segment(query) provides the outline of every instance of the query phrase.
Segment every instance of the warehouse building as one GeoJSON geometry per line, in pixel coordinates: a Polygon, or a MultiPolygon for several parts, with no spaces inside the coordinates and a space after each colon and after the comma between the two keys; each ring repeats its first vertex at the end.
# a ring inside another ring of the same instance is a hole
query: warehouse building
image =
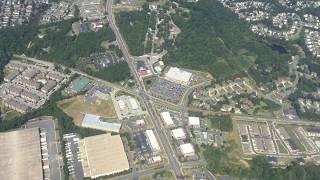
{"type": "Polygon", "coordinates": [[[0,169],[1,167],[0,175],[0,179],[5,180],[11,180],[34,179],[39,180],[47,178],[47,173],[46,160],[43,160],[43,155],[41,149],[47,144],[41,139],[45,138],[40,133],[39,128],[31,128],[29,129],[23,129],[2,133],[0,133],[0,140],[1,144],[0,149],[0,169]]]}
{"type": "Polygon", "coordinates": [[[185,137],[187,137],[184,129],[182,128],[176,128],[178,129],[173,129],[171,132],[174,139],[179,140],[183,140],[187,138],[185,137]]]}
{"type": "Polygon", "coordinates": [[[82,121],[81,126],[84,127],[96,129],[104,131],[116,132],[119,133],[121,126],[121,124],[119,123],[113,123],[105,122],[100,120],[100,116],[98,116],[91,114],[85,114],[85,115],[82,121]]]}
{"type": "Polygon", "coordinates": [[[185,143],[187,144],[181,144],[179,147],[180,150],[183,156],[186,157],[194,156],[195,154],[194,146],[190,143],[185,143]]]}
{"type": "Polygon", "coordinates": [[[100,134],[102,135],[93,136],[82,139],[79,144],[80,148],[80,151],[82,159],[82,164],[84,172],[84,177],[89,177],[93,179],[103,176],[106,176],[122,172],[130,169],[127,157],[124,148],[120,135],[111,136],[110,134],[100,134]]]}
{"type": "Polygon", "coordinates": [[[170,126],[174,125],[174,123],[171,116],[169,112],[162,112],[161,115],[162,119],[163,119],[166,126],[170,126]]]}
{"type": "Polygon", "coordinates": [[[200,128],[200,118],[198,117],[189,117],[188,120],[188,125],[195,128],[200,128]]]}
{"type": "Polygon", "coordinates": [[[165,75],[166,79],[177,83],[180,84],[184,85],[188,85],[191,79],[192,75],[192,73],[186,71],[180,70],[181,69],[175,67],[171,67],[167,73],[165,73],[165,75]]]}
{"type": "Polygon", "coordinates": [[[153,130],[149,129],[151,130],[146,130],[145,135],[146,133],[147,141],[147,142],[150,147],[151,151],[156,152],[160,152],[160,147],[158,142],[154,134],[153,130]]]}

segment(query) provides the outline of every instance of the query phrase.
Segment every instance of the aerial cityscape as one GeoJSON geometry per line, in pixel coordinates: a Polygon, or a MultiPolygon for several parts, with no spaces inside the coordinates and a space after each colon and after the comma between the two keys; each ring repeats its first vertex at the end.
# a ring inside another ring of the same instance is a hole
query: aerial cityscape
{"type": "Polygon", "coordinates": [[[252,180],[317,180],[320,176],[320,2],[316,0],[146,0],[0,0],[0,144],[0,180],[83,180],[87,179],[136,180],[252,180]]]}

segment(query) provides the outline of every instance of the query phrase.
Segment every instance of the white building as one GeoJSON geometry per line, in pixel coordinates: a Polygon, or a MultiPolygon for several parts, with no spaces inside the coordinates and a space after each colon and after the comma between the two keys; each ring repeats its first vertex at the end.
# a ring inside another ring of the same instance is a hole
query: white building
{"type": "Polygon", "coordinates": [[[119,123],[115,123],[105,122],[100,120],[100,116],[98,116],[91,114],[85,114],[85,115],[82,121],[81,126],[84,127],[96,129],[104,131],[116,132],[119,133],[121,126],[121,124],[119,123]]]}
{"type": "Polygon", "coordinates": [[[147,142],[151,148],[152,151],[154,152],[158,152],[160,151],[160,147],[158,142],[154,134],[153,130],[149,129],[151,130],[146,130],[145,135],[146,133],[147,141],[147,142]]]}
{"type": "Polygon", "coordinates": [[[139,108],[137,101],[137,100],[131,97],[129,97],[129,101],[132,109],[135,110],[139,108]]]}
{"type": "Polygon", "coordinates": [[[187,144],[182,144],[179,146],[180,150],[184,157],[192,156],[196,155],[195,154],[194,146],[190,143],[185,143],[187,144]]]}
{"type": "Polygon", "coordinates": [[[163,119],[166,126],[170,126],[175,124],[174,123],[171,116],[169,112],[162,112],[161,115],[162,119],[163,119]]]}
{"type": "Polygon", "coordinates": [[[180,70],[181,69],[175,67],[171,67],[167,73],[165,73],[165,75],[166,79],[167,79],[174,82],[184,85],[188,85],[192,76],[192,73],[186,71],[180,70]]]}
{"type": "Polygon", "coordinates": [[[177,140],[182,140],[186,139],[186,134],[183,128],[176,128],[178,129],[173,129],[171,132],[173,137],[177,140]]]}
{"type": "Polygon", "coordinates": [[[189,126],[196,127],[194,128],[199,128],[200,126],[200,118],[198,117],[190,117],[189,116],[188,121],[189,126]]]}

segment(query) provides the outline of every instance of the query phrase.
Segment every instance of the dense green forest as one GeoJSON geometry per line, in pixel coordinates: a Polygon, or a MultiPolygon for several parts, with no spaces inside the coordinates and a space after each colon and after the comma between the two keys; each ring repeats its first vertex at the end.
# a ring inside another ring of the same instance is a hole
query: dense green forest
{"type": "Polygon", "coordinates": [[[144,54],[144,44],[145,38],[147,31],[148,26],[149,18],[147,14],[147,9],[140,11],[133,11],[127,12],[123,11],[117,14],[116,15],[117,26],[118,26],[128,46],[130,53],[135,56],[139,56],[144,54]]]}
{"type": "Polygon", "coordinates": [[[197,3],[186,3],[180,2],[180,6],[187,8],[191,10],[189,18],[184,18],[178,15],[173,16],[175,23],[181,28],[182,32],[176,39],[175,48],[171,49],[167,58],[167,63],[178,66],[207,71],[213,74],[219,80],[226,79],[238,74],[249,69],[250,74],[258,82],[268,82],[280,76],[289,74],[287,65],[288,55],[280,55],[275,52],[264,42],[259,40],[254,34],[250,32],[247,24],[243,21],[238,19],[238,17],[215,0],[201,0],[197,3]]]}
{"type": "Polygon", "coordinates": [[[3,71],[2,71],[4,67],[9,61],[14,53],[22,53],[26,47],[28,42],[36,36],[36,27],[35,27],[31,24],[29,25],[23,25],[12,28],[1,29],[0,32],[0,78],[2,81],[3,77],[3,71]]]}
{"type": "Polygon", "coordinates": [[[253,178],[259,180],[312,180],[319,179],[320,175],[320,167],[312,164],[307,164],[302,166],[294,162],[290,165],[284,169],[280,168],[272,168],[271,164],[268,162],[267,157],[263,156],[257,156],[252,159],[249,163],[250,167],[248,168],[239,165],[235,165],[234,163],[226,161],[228,158],[228,148],[219,149],[221,148],[214,148],[206,146],[203,154],[208,164],[207,166],[210,171],[215,174],[226,175],[237,177],[241,179],[251,179],[253,178]]]}
{"type": "Polygon", "coordinates": [[[99,72],[88,71],[87,73],[91,75],[107,81],[114,82],[122,81],[127,79],[131,75],[129,66],[128,65],[126,62],[121,62],[117,64],[116,64],[98,71],[99,72]]]}
{"type": "Polygon", "coordinates": [[[232,119],[230,116],[231,115],[224,115],[218,116],[218,115],[216,116],[210,116],[209,119],[210,127],[213,128],[220,129],[222,131],[231,132],[233,130],[233,126],[232,119]]]}

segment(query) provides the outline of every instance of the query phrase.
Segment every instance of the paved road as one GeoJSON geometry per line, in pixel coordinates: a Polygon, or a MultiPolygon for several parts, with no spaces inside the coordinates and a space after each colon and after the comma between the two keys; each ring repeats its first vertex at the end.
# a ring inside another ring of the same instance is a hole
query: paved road
{"type": "Polygon", "coordinates": [[[256,117],[244,115],[235,115],[231,117],[235,120],[256,121],[254,122],[274,122],[280,124],[285,124],[302,125],[319,126],[320,126],[320,122],[309,121],[297,120],[286,119],[282,118],[283,119],[273,118],[256,117]]]}
{"type": "Polygon", "coordinates": [[[179,162],[175,156],[175,152],[171,146],[171,145],[168,139],[165,134],[161,129],[160,121],[153,106],[152,105],[146,91],[143,83],[139,78],[135,69],[131,56],[129,52],[126,44],[116,24],[114,16],[112,12],[112,0],[107,0],[106,6],[107,16],[109,23],[109,24],[115,35],[118,43],[119,47],[123,53],[124,58],[126,62],[127,62],[136,81],[138,85],[139,93],[139,94],[142,98],[146,107],[146,108],[150,115],[155,128],[156,135],[160,141],[165,152],[169,160],[169,163],[176,178],[179,179],[184,179],[182,171],[180,167],[179,162]]]}
{"type": "Polygon", "coordinates": [[[133,177],[131,173],[129,174],[118,176],[117,176],[109,179],[114,180],[122,180],[137,179],[141,178],[141,177],[151,175],[151,176],[155,173],[157,173],[162,171],[166,171],[170,168],[166,167],[161,167],[163,168],[153,169],[148,169],[140,171],[137,171],[136,175],[137,173],[138,178],[137,177],[133,177]]]}

